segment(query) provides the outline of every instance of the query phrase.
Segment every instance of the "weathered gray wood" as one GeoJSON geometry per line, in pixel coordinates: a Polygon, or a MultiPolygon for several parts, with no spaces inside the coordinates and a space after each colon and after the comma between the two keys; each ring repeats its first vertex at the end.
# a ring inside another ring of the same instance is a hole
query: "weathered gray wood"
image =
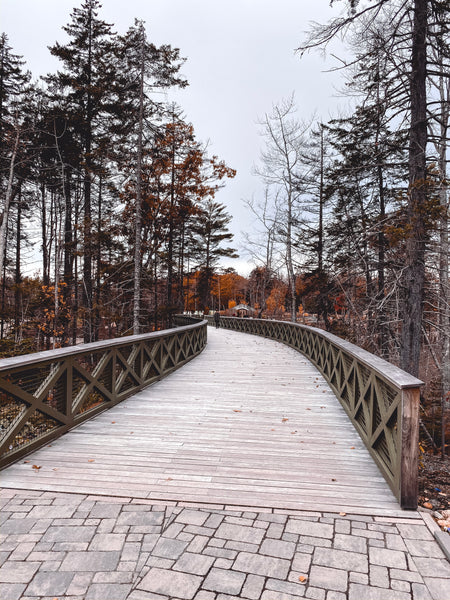
{"type": "MultiPolygon", "coordinates": [[[[417,472],[408,467],[406,473],[401,472],[404,464],[417,464],[418,446],[408,442],[405,451],[409,457],[405,463],[402,458],[402,431],[414,427],[418,428],[418,420],[414,425],[408,422],[410,417],[406,415],[406,421],[403,425],[403,392],[409,389],[415,394],[419,393],[422,382],[404,371],[348,342],[322,330],[295,323],[258,319],[245,319],[225,316],[222,320],[222,328],[257,335],[287,344],[304,354],[321,372],[341,403],[344,409],[403,508],[416,508],[418,502],[413,497],[412,490],[417,487],[417,472]],[[409,481],[406,487],[404,482],[407,477],[409,481]]],[[[212,317],[207,317],[209,323],[212,324],[212,317]]]]}
{"type": "Polygon", "coordinates": [[[315,367],[297,351],[277,342],[230,331],[210,329],[208,346],[204,352],[181,369],[77,428],[20,462],[5,469],[0,475],[3,487],[107,495],[131,496],[151,500],[209,503],[216,505],[236,505],[381,515],[403,515],[392,493],[333,393],[315,367]],[[37,472],[31,465],[42,467],[37,472]]]}
{"type": "Polygon", "coordinates": [[[408,508],[415,509],[417,506],[418,484],[417,478],[418,466],[418,459],[417,450],[419,443],[419,414],[420,392],[418,389],[410,389],[402,391],[402,411],[401,454],[400,480],[402,504],[403,508],[408,508]]]}
{"type": "Polygon", "coordinates": [[[103,340],[96,342],[79,344],[67,347],[33,353],[29,355],[16,356],[7,358],[0,358],[0,372],[6,371],[18,367],[23,367],[25,363],[30,366],[55,360],[59,360],[64,357],[74,356],[88,352],[92,353],[102,351],[109,348],[118,347],[143,341],[163,338],[173,333],[196,328],[194,324],[181,327],[143,334],[135,335],[112,339],[103,340]]]}

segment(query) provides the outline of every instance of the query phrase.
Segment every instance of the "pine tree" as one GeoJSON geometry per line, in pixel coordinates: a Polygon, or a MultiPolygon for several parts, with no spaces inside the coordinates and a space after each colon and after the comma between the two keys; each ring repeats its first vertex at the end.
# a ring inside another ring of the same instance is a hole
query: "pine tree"
{"type": "Polygon", "coordinates": [[[228,225],[231,220],[231,216],[226,213],[225,206],[217,202],[210,198],[202,203],[201,210],[196,216],[192,227],[197,239],[201,255],[201,259],[199,264],[200,272],[197,293],[199,297],[200,306],[203,310],[210,305],[211,297],[211,290],[213,279],[214,269],[221,257],[237,258],[236,252],[231,246],[223,247],[221,243],[232,241],[233,235],[228,230],[228,225]]]}
{"type": "Polygon", "coordinates": [[[113,33],[110,25],[97,17],[101,5],[98,0],[85,0],[81,7],[73,10],[71,23],[63,28],[71,40],[64,46],[56,42],[50,49],[51,53],[61,60],[65,69],[52,76],[48,76],[47,81],[60,89],[66,98],[69,122],[75,136],[79,139],[82,151],[83,189],[83,277],[84,335],[84,342],[94,341],[95,336],[93,305],[93,277],[92,272],[93,250],[93,181],[98,171],[97,152],[102,146],[102,140],[107,133],[102,120],[116,110],[113,100],[112,92],[114,88],[115,72],[113,33]]]}

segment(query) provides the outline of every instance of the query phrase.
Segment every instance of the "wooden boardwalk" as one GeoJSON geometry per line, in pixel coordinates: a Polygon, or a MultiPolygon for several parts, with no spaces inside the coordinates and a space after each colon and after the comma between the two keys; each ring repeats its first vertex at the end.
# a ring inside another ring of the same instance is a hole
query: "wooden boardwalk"
{"type": "Polygon", "coordinates": [[[246,334],[208,328],[208,346],[201,355],[173,374],[70,432],[48,446],[4,470],[0,476],[1,487],[9,488],[79,493],[199,503],[398,516],[405,515],[328,385],[312,364],[296,351],[277,342],[246,334]]]}

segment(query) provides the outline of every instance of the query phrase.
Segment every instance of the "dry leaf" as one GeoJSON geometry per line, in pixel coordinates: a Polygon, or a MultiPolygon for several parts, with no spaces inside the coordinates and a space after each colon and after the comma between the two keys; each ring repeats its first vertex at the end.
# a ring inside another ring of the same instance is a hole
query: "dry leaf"
{"type": "Polygon", "coordinates": [[[307,580],[307,576],[301,575],[300,574],[299,578],[298,578],[301,583],[305,583],[307,580]]]}
{"type": "Polygon", "coordinates": [[[168,481],[174,480],[170,477],[169,477],[165,480],[168,481]]]}
{"type": "Polygon", "coordinates": [[[58,470],[58,468],[54,468],[51,470],[56,471],[58,470]]]}
{"type": "Polygon", "coordinates": [[[355,447],[353,446],[351,447],[349,448],[351,449],[355,449],[355,447]]]}
{"type": "Polygon", "coordinates": [[[242,411],[237,409],[233,409],[233,412],[242,412],[242,411]]]}
{"type": "Polygon", "coordinates": [[[110,423],[114,424],[117,422],[113,421],[110,423]]]}
{"type": "Polygon", "coordinates": [[[282,422],[284,422],[288,421],[288,418],[282,418],[282,422]]]}
{"type": "Polygon", "coordinates": [[[95,459],[88,459],[88,462],[91,463],[95,462],[95,459]]]}
{"type": "Polygon", "coordinates": [[[32,468],[36,470],[42,469],[41,468],[41,466],[33,465],[32,464],[32,468]]]}
{"type": "Polygon", "coordinates": [[[429,502],[425,502],[423,505],[423,507],[431,510],[432,508],[433,510],[433,505],[429,502]]]}
{"type": "Polygon", "coordinates": [[[331,481],[334,482],[337,480],[334,478],[332,478],[331,481]]]}
{"type": "Polygon", "coordinates": [[[346,516],[347,513],[345,512],[340,512],[339,515],[342,516],[346,516]]]}
{"type": "Polygon", "coordinates": [[[306,408],[306,410],[311,410],[311,408],[306,408]]]}
{"type": "Polygon", "coordinates": [[[275,431],[276,430],[272,428],[271,431],[275,431]]]}
{"type": "Polygon", "coordinates": [[[26,463],[30,463],[30,461],[28,460],[26,460],[22,462],[26,463]]]}

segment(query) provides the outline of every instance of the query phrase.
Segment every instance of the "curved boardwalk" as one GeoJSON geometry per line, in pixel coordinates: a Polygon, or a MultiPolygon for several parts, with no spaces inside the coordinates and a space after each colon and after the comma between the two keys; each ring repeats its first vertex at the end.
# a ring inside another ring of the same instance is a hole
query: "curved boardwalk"
{"type": "Polygon", "coordinates": [[[1,474],[2,486],[8,488],[126,496],[138,498],[291,509],[347,512],[377,515],[400,513],[397,502],[328,385],[316,369],[299,353],[277,342],[245,334],[208,328],[208,347],[202,354],[180,370],[85,424],[32,455],[29,460],[9,467],[1,474]],[[31,468],[33,464],[42,467],[38,470],[31,468]]]}
{"type": "Polygon", "coordinates": [[[430,516],[401,510],[329,388],[312,365],[295,351],[276,342],[235,332],[209,330],[209,345],[201,355],[175,373],[68,434],[1,473],[0,598],[7,600],[48,600],[55,597],[76,600],[272,600],[448,600],[450,596],[450,566],[432,534],[438,528],[430,516]]]}

